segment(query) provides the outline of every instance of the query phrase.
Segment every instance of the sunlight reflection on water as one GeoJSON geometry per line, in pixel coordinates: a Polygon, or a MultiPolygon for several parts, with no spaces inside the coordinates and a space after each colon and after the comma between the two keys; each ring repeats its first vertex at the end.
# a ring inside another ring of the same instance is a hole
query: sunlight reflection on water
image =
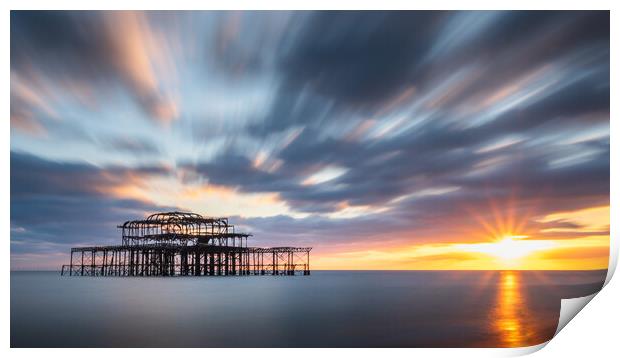
{"type": "Polygon", "coordinates": [[[513,347],[522,345],[524,338],[523,332],[524,328],[522,320],[524,316],[528,314],[524,300],[521,294],[520,279],[518,275],[511,271],[506,271],[501,273],[500,280],[498,287],[498,305],[496,311],[496,327],[505,346],[513,347]]]}
{"type": "MultiPolygon", "coordinates": [[[[544,330],[542,317],[538,317],[533,313],[531,308],[534,302],[528,302],[527,291],[527,285],[523,282],[525,273],[512,271],[504,271],[500,273],[497,288],[497,302],[491,322],[494,322],[494,327],[500,338],[501,346],[506,347],[522,347],[537,344],[541,342],[540,332],[544,330]]],[[[542,300],[545,297],[538,297],[542,300]]]]}

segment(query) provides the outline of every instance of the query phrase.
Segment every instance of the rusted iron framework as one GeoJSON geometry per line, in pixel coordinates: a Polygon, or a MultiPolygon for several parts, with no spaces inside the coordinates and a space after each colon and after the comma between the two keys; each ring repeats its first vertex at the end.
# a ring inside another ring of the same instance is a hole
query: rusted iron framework
{"type": "Polygon", "coordinates": [[[122,245],[71,248],[70,264],[62,266],[61,275],[94,276],[178,276],[281,275],[310,274],[310,247],[273,247],[269,248],[249,247],[247,241],[251,234],[235,232],[234,226],[229,224],[227,218],[208,218],[194,213],[170,212],[153,214],[143,220],[128,221],[118,227],[122,233],[122,245]]]}

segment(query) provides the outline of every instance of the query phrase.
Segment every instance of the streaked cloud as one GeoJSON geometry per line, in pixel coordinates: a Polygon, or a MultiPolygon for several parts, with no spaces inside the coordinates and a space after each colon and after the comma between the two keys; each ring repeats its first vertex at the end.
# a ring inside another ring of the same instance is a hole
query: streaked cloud
{"type": "Polygon", "coordinates": [[[321,268],[496,267],[500,264],[481,251],[459,250],[459,245],[483,245],[504,234],[529,236],[525,240],[554,242],[554,249],[533,253],[527,262],[537,268],[568,267],[604,267],[604,248],[609,239],[609,106],[610,102],[609,11],[518,11],[240,12],[12,11],[11,16],[11,237],[14,262],[33,262],[46,252],[54,257],[71,245],[115,240],[114,226],[126,219],[164,208],[190,209],[208,215],[231,215],[255,235],[258,245],[295,244],[313,246],[321,268]],[[584,263],[578,263],[578,250],[583,250],[584,263]]]}

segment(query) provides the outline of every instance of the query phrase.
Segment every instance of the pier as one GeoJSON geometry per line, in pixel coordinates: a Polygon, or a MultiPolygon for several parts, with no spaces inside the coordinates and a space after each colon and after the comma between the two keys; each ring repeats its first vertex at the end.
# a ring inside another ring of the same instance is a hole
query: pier
{"type": "Polygon", "coordinates": [[[248,239],[252,234],[235,232],[234,226],[228,223],[228,218],[212,218],[193,213],[176,212],[154,214],[142,220],[129,221],[117,227],[122,231],[121,245],[78,247],[71,249],[70,263],[61,267],[61,275],[78,276],[238,276],[261,275],[310,275],[310,247],[248,247],[248,239]]]}

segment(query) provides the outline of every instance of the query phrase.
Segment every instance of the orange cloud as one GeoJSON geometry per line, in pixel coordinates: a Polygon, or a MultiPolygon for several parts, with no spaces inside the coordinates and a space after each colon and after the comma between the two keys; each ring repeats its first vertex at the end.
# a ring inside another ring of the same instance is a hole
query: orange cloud
{"type": "Polygon", "coordinates": [[[556,249],[538,253],[535,257],[545,260],[588,260],[593,259],[598,260],[606,265],[609,259],[610,249],[608,246],[592,246],[590,247],[569,247],[556,249]]]}
{"type": "Polygon", "coordinates": [[[57,114],[45,98],[46,97],[35,90],[35,87],[39,89],[41,88],[38,84],[26,82],[22,76],[17,73],[12,71],[11,74],[11,94],[12,100],[18,100],[44,113],[49,117],[56,118],[57,114]]]}
{"type": "Polygon", "coordinates": [[[11,113],[10,121],[11,123],[11,128],[19,131],[23,133],[28,134],[35,137],[44,137],[47,135],[47,131],[44,126],[31,115],[32,114],[21,112],[23,113],[11,113]]]}
{"type": "Polygon", "coordinates": [[[39,120],[35,114],[42,113],[51,118],[57,118],[57,115],[49,101],[44,90],[37,84],[31,81],[29,83],[23,76],[16,72],[12,71],[10,84],[11,106],[10,112],[11,128],[21,132],[27,134],[37,137],[43,137],[47,135],[47,130],[39,120]]]}
{"type": "MultiPolygon", "coordinates": [[[[609,206],[599,206],[575,211],[565,212],[561,212],[550,214],[538,220],[540,223],[561,222],[571,223],[575,225],[575,228],[571,228],[570,231],[581,231],[585,232],[594,231],[609,231],[610,219],[610,210],[609,206]]],[[[548,232],[561,232],[562,230],[566,231],[568,229],[558,228],[554,228],[545,230],[548,232]]]]}
{"type": "Polygon", "coordinates": [[[171,61],[165,54],[166,47],[161,44],[161,37],[154,36],[144,12],[120,11],[106,12],[104,17],[107,31],[115,53],[115,63],[128,85],[137,93],[138,99],[143,106],[154,118],[163,123],[167,123],[179,117],[176,103],[169,98],[160,94],[160,84],[155,73],[156,65],[168,64],[166,68],[171,69],[171,61]]]}

